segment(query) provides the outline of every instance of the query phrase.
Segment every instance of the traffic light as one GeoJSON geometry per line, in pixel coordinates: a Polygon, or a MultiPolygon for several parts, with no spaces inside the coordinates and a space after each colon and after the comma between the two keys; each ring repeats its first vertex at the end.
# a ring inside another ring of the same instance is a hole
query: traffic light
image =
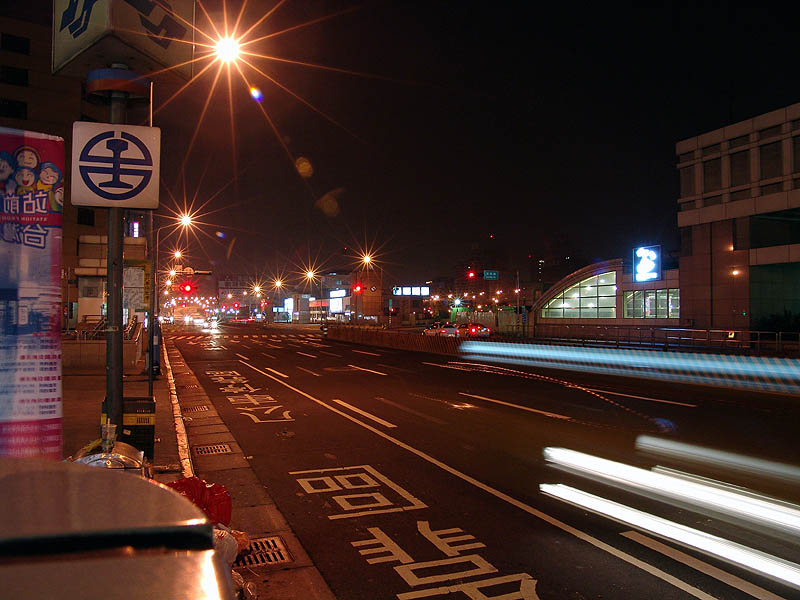
{"type": "Polygon", "coordinates": [[[233,308],[238,310],[240,305],[238,302],[234,302],[233,304],[233,308]]]}
{"type": "Polygon", "coordinates": [[[191,283],[186,282],[188,283],[181,284],[180,288],[183,293],[188,294],[192,293],[194,289],[194,288],[191,283]]]}
{"type": "Polygon", "coordinates": [[[361,284],[355,284],[353,287],[353,292],[355,293],[359,293],[361,292],[363,288],[361,284]]]}
{"type": "Polygon", "coordinates": [[[470,279],[472,279],[476,277],[476,275],[475,271],[471,270],[470,269],[467,273],[467,277],[470,279]]]}

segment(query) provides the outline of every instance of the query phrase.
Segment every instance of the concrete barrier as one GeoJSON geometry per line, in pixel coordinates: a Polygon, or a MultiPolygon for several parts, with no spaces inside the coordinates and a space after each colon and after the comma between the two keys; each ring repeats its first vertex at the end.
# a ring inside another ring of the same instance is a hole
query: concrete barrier
{"type": "Polygon", "coordinates": [[[372,327],[338,326],[328,326],[328,337],[335,340],[358,343],[383,347],[439,354],[459,355],[458,346],[460,342],[457,338],[438,336],[427,336],[420,333],[409,333],[372,327]]]}

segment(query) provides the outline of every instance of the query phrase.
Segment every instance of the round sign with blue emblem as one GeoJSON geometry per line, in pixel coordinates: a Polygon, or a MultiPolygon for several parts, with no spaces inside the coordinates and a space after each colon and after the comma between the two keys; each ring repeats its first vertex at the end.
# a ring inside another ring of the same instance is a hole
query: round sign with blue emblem
{"type": "Polygon", "coordinates": [[[72,204],[79,206],[113,206],[125,208],[157,208],[159,186],[160,128],[81,122],[75,122],[73,128],[73,147],[72,190],[72,204]]]}

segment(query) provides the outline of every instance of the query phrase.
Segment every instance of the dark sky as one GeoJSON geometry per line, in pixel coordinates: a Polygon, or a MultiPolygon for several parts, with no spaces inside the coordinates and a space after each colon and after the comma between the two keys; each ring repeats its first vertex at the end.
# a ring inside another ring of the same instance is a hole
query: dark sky
{"type": "MultiPolygon", "coordinates": [[[[675,142],[800,100],[796,37],[797,12],[787,12],[784,4],[707,2],[571,3],[401,1],[287,0],[249,39],[348,9],[356,10],[253,44],[254,52],[377,75],[364,77],[253,58],[252,63],[341,125],[335,125],[251,70],[245,72],[264,93],[263,103],[294,158],[306,157],[315,170],[310,180],[301,179],[240,77],[233,77],[235,154],[232,147],[227,83],[221,79],[186,165],[187,192],[205,199],[233,178],[235,161],[239,177],[206,208],[225,209],[205,217],[209,231],[225,231],[225,243],[237,238],[229,260],[224,246],[209,242],[191,251],[198,262],[210,257],[219,271],[271,274],[314,257],[332,267],[342,265],[341,250],[371,243],[397,278],[411,281],[451,273],[468,259],[471,243],[490,243],[502,247],[512,269],[546,248],[552,239],[564,236],[587,261],[628,256],[634,244],[661,244],[677,250],[675,142]],[[328,217],[318,207],[319,198],[337,189],[340,214],[328,217]]],[[[171,190],[181,194],[179,169],[211,86],[208,73],[156,116],[156,124],[164,129],[162,171],[171,190]]],[[[242,23],[251,23],[275,2],[249,1],[242,23]]],[[[175,89],[157,83],[156,108],[175,89]]],[[[219,2],[204,3],[214,15],[219,2]]],[[[237,12],[239,3],[228,3],[229,14],[237,12]]]]}

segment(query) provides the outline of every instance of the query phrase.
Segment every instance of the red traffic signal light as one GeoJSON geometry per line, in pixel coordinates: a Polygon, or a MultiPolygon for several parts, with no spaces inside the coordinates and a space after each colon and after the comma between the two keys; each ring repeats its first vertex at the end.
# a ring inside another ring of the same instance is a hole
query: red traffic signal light
{"type": "Polygon", "coordinates": [[[476,275],[474,271],[471,270],[467,272],[467,277],[471,279],[474,278],[475,278],[476,275]]]}
{"type": "Polygon", "coordinates": [[[185,283],[180,286],[181,291],[187,294],[188,294],[192,292],[194,288],[193,287],[190,283],[185,283]]]}
{"type": "Polygon", "coordinates": [[[353,291],[356,293],[360,293],[362,290],[363,289],[361,284],[356,284],[355,286],[354,284],[353,291]]]}
{"type": "Polygon", "coordinates": [[[236,302],[232,304],[234,309],[238,309],[240,305],[238,304],[240,303],[236,302]]]}

